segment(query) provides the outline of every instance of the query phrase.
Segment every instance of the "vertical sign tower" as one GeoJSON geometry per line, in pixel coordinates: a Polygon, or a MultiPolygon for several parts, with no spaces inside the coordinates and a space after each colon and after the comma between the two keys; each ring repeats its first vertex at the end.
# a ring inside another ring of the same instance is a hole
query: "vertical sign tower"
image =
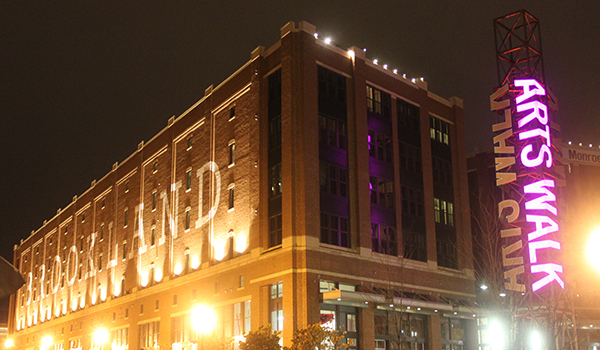
{"type": "Polygon", "coordinates": [[[558,185],[557,180],[562,178],[557,161],[561,154],[557,147],[559,127],[553,120],[550,111],[556,109],[555,100],[545,84],[539,21],[525,10],[521,10],[494,20],[498,80],[499,86],[490,97],[491,110],[496,112],[496,120],[493,126],[496,179],[496,185],[501,189],[502,197],[498,203],[498,213],[503,225],[500,233],[502,242],[502,259],[504,270],[504,289],[524,293],[530,291],[540,293],[554,287],[564,289],[563,270],[560,257],[561,243],[559,237],[559,214],[556,193],[558,185]]]}

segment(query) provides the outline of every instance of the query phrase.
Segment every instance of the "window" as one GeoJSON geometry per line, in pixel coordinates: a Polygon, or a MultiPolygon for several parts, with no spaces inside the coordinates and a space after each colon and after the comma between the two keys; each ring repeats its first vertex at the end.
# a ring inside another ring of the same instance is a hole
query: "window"
{"type": "Polygon", "coordinates": [[[404,244],[404,257],[409,259],[421,261],[427,261],[426,246],[426,236],[423,232],[422,234],[414,232],[403,232],[404,244]]]}
{"type": "Polygon", "coordinates": [[[235,164],[235,143],[233,140],[229,145],[229,164],[230,166],[235,164]]]}
{"type": "Polygon", "coordinates": [[[78,280],[81,280],[82,279],[83,265],[81,262],[78,267],[78,280]]]}
{"type": "Polygon", "coordinates": [[[347,149],[347,131],[346,122],[342,121],[323,115],[319,115],[319,139],[321,143],[326,144],[343,149],[347,149]]]}
{"type": "Polygon", "coordinates": [[[443,144],[449,145],[449,124],[442,120],[432,116],[430,116],[430,135],[431,139],[443,144]]]}
{"type": "Polygon", "coordinates": [[[128,333],[129,328],[120,328],[122,329],[114,330],[112,332],[112,337],[111,335],[112,343],[118,347],[116,348],[121,348],[126,349],[128,346],[128,341],[129,331],[128,333]]]}
{"type": "Polygon", "coordinates": [[[423,195],[421,191],[412,188],[407,186],[402,186],[401,190],[402,202],[402,213],[408,214],[420,217],[424,217],[423,202],[423,195]]]}
{"type": "Polygon", "coordinates": [[[391,163],[392,161],[392,140],[391,136],[376,132],[372,130],[368,130],[368,140],[369,156],[391,163]]]}
{"type": "Polygon", "coordinates": [[[269,172],[269,196],[272,197],[281,194],[282,190],[282,178],[281,163],[277,164],[277,165],[270,167],[269,172]]]}
{"type": "Polygon", "coordinates": [[[155,303],[155,311],[158,311],[159,309],[159,300],[156,300],[155,303]]]}
{"type": "Polygon", "coordinates": [[[244,275],[240,275],[239,278],[239,283],[238,288],[243,288],[244,286],[244,275]]]}
{"type": "Polygon", "coordinates": [[[229,195],[228,196],[229,200],[229,204],[228,209],[230,210],[234,209],[234,186],[231,186],[228,191],[229,191],[229,195]]]}
{"type": "Polygon", "coordinates": [[[438,157],[432,156],[433,180],[438,183],[452,185],[452,172],[451,163],[448,161],[438,157]]]}
{"type": "Polygon", "coordinates": [[[142,303],[140,306],[140,314],[143,314],[144,312],[144,306],[142,303]]]}
{"type": "Polygon", "coordinates": [[[191,149],[193,144],[193,141],[191,135],[189,138],[188,136],[187,143],[187,150],[191,149]]]}
{"type": "Polygon", "coordinates": [[[152,194],[152,210],[156,210],[157,206],[157,192],[155,189],[152,194]]]}
{"type": "Polygon", "coordinates": [[[282,288],[283,284],[281,280],[280,282],[275,283],[270,286],[270,315],[271,313],[270,321],[274,332],[275,331],[283,331],[283,315],[282,300],[283,302],[282,293],[282,288]]]}
{"type": "Polygon", "coordinates": [[[403,142],[399,142],[399,150],[400,168],[410,170],[420,174],[422,172],[421,151],[420,147],[413,146],[403,142]]]}
{"type": "Polygon", "coordinates": [[[223,325],[228,329],[225,329],[226,334],[231,336],[236,337],[248,332],[250,330],[251,310],[251,301],[242,302],[233,304],[231,308],[227,311],[232,311],[232,328],[228,327],[228,323],[223,325]]]}
{"type": "Polygon", "coordinates": [[[102,202],[101,207],[103,210],[105,207],[105,200],[103,197],[101,204],[102,202]]]}
{"type": "Polygon", "coordinates": [[[142,349],[147,349],[153,347],[158,347],[159,343],[159,335],[160,321],[155,321],[153,322],[146,323],[138,326],[139,340],[139,347],[142,349]]]}
{"type": "Polygon", "coordinates": [[[454,222],[453,203],[438,199],[439,198],[434,198],[434,209],[435,219],[436,223],[438,223],[449,226],[454,226],[454,222]]]}
{"type": "Polygon", "coordinates": [[[326,98],[342,103],[346,103],[346,78],[343,76],[325,68],[321,66],[318,66],[318,87],[319,97],[326,98]]]}
{"type": "Polygon", "coordinates": [[[122,255],[122,259],[124,260],[126,259],[127,251],[127,243],[125,240],[123,243],[122,255]]]}
{"type": "Polygon", "coordinates": [[[321,224],[321,242],[323,243],[335,245],[343,247],[350,247],[349,234],[348,219],[344,217],[340,217],[336,215],[321,212],[321,224]]]}
{"type": "Polygon", "coordinates": [[[127,227],[128,225],[128,211],[127,207],[124,211],[124,227],[127,227]]]}
{"type": "Polygon", "coordinates": [[[371,176],[369,185],[370,189],[371,203],[376,204],[388,208],[394,208],[394,197],[393,182],[383,179],[371,176]]]}
{"type": "Polygon", "coordinates": [[[98,258],[98,271],[102,271],[103,261],[103,257],[101,253],[98,258]]]}
{"type": "Polygon", "coordinates": [[[173,302],[172,300],[173,306],[176,306],[178,303],[178,298],[177,294],[174,294],[173,297],[173,302]]]}
{"type": "Polygon", "coordinates": [[[455,244],[447,238],[445,239],[437,239],[436,243],[437,253],[438,265],[449,268],[454,268],[456,269],[458,265],[457,260],[457,253],[455,244]]]}
{"type": "Polygon", "coordinates": [[[367,85],[366,87],[367,103],[367,110],[370,112],[376,113],[387,119],[391,119],[391,96],[388,94],[372,87],[367,85]]]}
{"type": "Polygon", "coordinates": [[[442,348],[448,350],[463,350],[464,346],[465,336],[465,329],[466,329],[464,320],[460,319],[454,319],[443,317],[441,317],[442,348]]]}
{"type": "Polygon", "coordinates": [[[158,161],[156,161],[153,166],[153,172],[156,173],[158,169],[158,161]]]}
{"type": "Polygon", "coordinates": [[[151,229],[151,246],[155,246],[155,241],[156,235],[155,228],[154,225],[151,229]]]}
{"type": "Polygon", "coordinates": [[[104,238],[104,223],[102,223],[100,227],[99,238],[99,239],[101,242],[104,238]]]}
{"type": "Polygon", "coordinates": [[[269,247],[280,245],[282,242],[282,215],[283,214],[279,213],[269,218],[269,247]]]}
{"type": "Polygon", "coordinates": [[[84,212],[81,216],[81,221],[82,223],[85,222],[85,214],[84,212]]]}
{"type": "Polygon", "coordinates": [[[235,118],[236,114],[235,106],[229,109],[229,120],[231,120],[235,118]]]}
{"type": "Polygon", "coordinates": [[[347,190],[347,170],[343,168],[330,164],[324,162],[320,162],[320,185],[321,191],[329,193],[334,195],[338,195],[344,197],[348,197],[347,190]]]}
{"type": "Polygon", "coordinates": [[[397,110],[398,124],[407,129],[411,131],[420,131],[420,122],[419,107],[398,98],[397,101],[397,110]]]}
{"type": "Polygon", "coordinates": [[[83,252],[84,248],[84,237],[82,236],[80,236],[80,252],[83,252]]]}
{"type": "Polygon", "coordinates": [[[128,180],[125,185],[125,191],[126,193],[129,192],[130,188],[130,183],[128,180]]]}
{"type": "Polygon", "coordinates": [[[270,120],[269,121],[269,148],[271,149],[277,147],[281,145],[281,115],[270,120]]]}
{"type": "Polygon", "coordinates": [[[190,190],[192,185],[192,170],[190,169],[189,168],[186,172],[186,190],[190,190]]]}
{"type": "Polygon", "coordinates": [[[190,229],[191,221],[191,209],[189,208],[187,208],[185,214],[185,230],[189,230],[190,229]]]}
{"type": "Polygon", "coordinates": [[[372,251],[385,254],[392,255],[397,255],[396,239],[395,230],[393,227],[375,223],[371,223],[372,251]]]}

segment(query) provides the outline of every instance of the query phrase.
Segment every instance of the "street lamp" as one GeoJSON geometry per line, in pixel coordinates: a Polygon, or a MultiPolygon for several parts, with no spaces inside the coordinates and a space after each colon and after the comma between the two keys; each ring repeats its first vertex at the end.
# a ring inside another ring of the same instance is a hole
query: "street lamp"
{"type": "Polygon", "coordinates": [[[5,348],[10,348],[14,346],[14,340],[12,339],[7,339],[4,344],[5,346],[5,348]]]}
{"type": "Polygon", "coordinates": [[[107,341],[108,343],[109,335],[107,330],[103,328],[99,328],[94,332],[93,337],[93,338],[95,345],[100,345],[105,344],[107,341]]]}
{"type": "Polygon", "coordinates": [[[501,325],[498,321],[495,320],[490,322],[488,331],[490,338],[490,342],[492,350],[504,350],[504,333],[503,329],[501,325]]]}
{"type": "Polygon", "coordinates": [[[600,272],[600,254],[597,253],[600,251],[600,228],[596,228],[591,234],[588,240],[586,247],[586,254],[589,265],[600,272]]]}
{"type": "Polygon", "coordinates": [[[531,335],[531,349],[534,350],[542,350],[542,341],[540,335],[538,331],[534,330],[531,335]]]}
{"type": "Polygon", "coordinates": [[[53,342],[53,338],[51,336],[47,335],[48,336],[44,336],[41,340],[41,348],[43,349],[47,349],[51,346],[53,342]]]}
{"type": "Polygon", "coordinates": [[[216,321],[216,317],[213,309],[205,305],[196,305],[191,311],[191,324],[195,331],[202,334],[208,334],[212,332],[216,321]]]}

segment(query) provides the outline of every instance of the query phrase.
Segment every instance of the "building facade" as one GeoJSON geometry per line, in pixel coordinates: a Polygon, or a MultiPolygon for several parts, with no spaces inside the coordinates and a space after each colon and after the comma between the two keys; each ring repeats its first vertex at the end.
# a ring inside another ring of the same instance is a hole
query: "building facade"
{"type": "Polygon", "coordinates": [[[428,91],[425,81],[409,79],[366,57],[364,50],[353,47],[347,51],[319,38],[310,23],[289,23],[281,29],[281,39],[267,50],[260,46],[251,53],[251,59],[220,85],[206,89],[205,96],[146,143],[140,143],[137,151],[92,186],[15,248],[14,262],[27,282],[11,299],[10,336],[19,349],[37,349],[44,342],[55,349],[85,349],[101,346],[93,334],[103,328],[113,349],[191,349],[203,340],[191,328],[192,307],[208,304],[217,315],[211,338],[234,338],[268,323],[281,333],[284,345],[290,345],[294,329],[320,322],[346,331],[351,348],[374,349],[404,348],[419,349],[476,349],[477,331],[472,305],[475,298],[470,226],[462,99],[444,99],[428,91]]]}

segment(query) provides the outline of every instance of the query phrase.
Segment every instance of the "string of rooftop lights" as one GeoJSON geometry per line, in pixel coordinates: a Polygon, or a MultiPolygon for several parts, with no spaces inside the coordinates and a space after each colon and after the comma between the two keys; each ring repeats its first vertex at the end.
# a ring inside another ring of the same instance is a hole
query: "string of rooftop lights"
{"type": "MultiPolygon", "coordinates": [[[[568,145],[573,145],[572,141],[568,141],[568,145]]],[[[589,145],[590,149],[591,147],[592,149],[593,145],[591,142],[589,145]]],[[[579,146],[583,147],[583,144],[581,143],[579,143],[579,146]]],[[[598,148],[600,148],[600,145],[598,145],[598,148]]]]}
{"type": "MultiPolygon", "coordinates": [[[[327,37],[321,40],[327,45],[331,45],[333,40],[329,37],[327,37]]],[[[378,59],[373,59],[371,60],[374,65],[379,65],[379,63],[378,59]]],[[[350,50],[348,50],[348,55],[354,58],[354,51],[350,50]]],[[[384,70],[388,70],[388,64],[383,64],[382,66],[384,70]]],[[[398,69],[394,69],[392,70],[393,74],[398,75],[398,69]]],[[[417,82],[417,78],[412,78],[411,81],[414,84],[418,83],[417,82]]],[[[314,35],[315,39],[320,40],[319,38],[319,34],[315,33],[314,35]]],[[[407,74],[402,74],[402,78],[407,79],[408,79],[406,75],[407,74]]],[[[419,80],[424,83],[424,78],[420,76],[419,80]]],[[[365,53],[368,50],[365,48],[362,49],[365,53]]]]}

